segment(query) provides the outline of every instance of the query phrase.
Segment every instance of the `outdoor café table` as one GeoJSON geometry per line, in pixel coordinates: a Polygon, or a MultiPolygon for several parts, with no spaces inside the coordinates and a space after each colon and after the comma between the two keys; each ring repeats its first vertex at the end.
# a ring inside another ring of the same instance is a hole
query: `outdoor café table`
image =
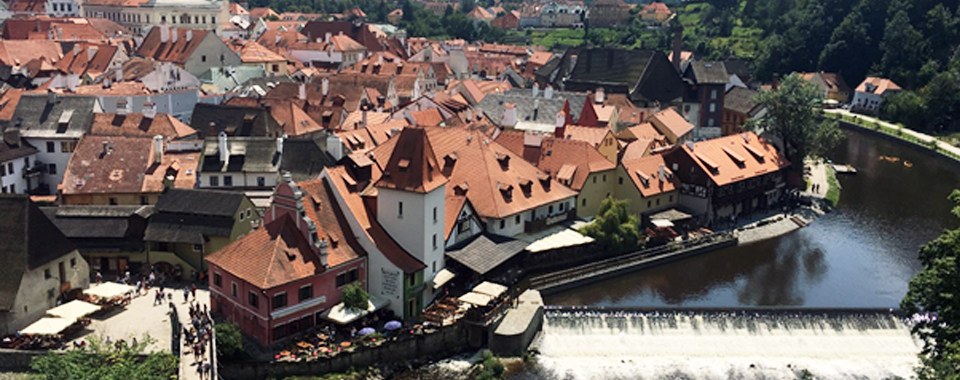
{"type": "Polygon", "coordinates": [[[314,347],[313,344],[312,344],[305,342],[301,342],[303,341],[296,343],[297,347],[298,347],[302,349],[311,349],[314,347]]]}

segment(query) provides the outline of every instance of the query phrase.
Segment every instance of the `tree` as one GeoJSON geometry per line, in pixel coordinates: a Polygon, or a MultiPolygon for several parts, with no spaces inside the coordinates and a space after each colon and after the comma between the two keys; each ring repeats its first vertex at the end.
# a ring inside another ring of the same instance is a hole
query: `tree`
{"type": "MultiPolygon", "coordinates": [[[[960,228],[944,231],[940,236],[921,247],[919,257],[924,269],[919,272],[910,282],[907,294],[901,302],[901,308],[909,315],[921,313],[926,314],[929,318],[921,318],[912,328],[912,332],[923,340],[924,346],[921,356],[923,365],[917,372],[919,379],[959,379],[958,370],[960,366],[960,303],[960,267],[957,260],[960,255],[960,228]]],[[[960,190],[954,190],[948,198],[956,204],[950,212],[960,218],[960,190]]]]}
{"type": "Polygon", "coordinates": [[[42,356],[35,357],[31,364],[32,369],[48,379],[67,380],[124,380],[128,379],[147,380],[166,380],[175,379],[179,366],[178,358],[169,353],[151,352],[141,357],[147,346],[154,341],[148,336],[144,336],[142,340],[135,345],[129,344],[118,346],[114,344],[104,344],[98,337],[87,338],[88,349],[59,352],[51,351],[42,356]]]}
{"type": "Polygon", "coordinates": [[[794,163],[794,170],[801,170],[803,159],[809,156],[820,156],[835,147],[843,136],[835,122],[825,121],[818,124],[817,119],[821,111],[820,93],[813,85],[797,75],[790,75],[783,79],[777,90],[763,91],[757,98],[758,104],[767,110],[766,114],[755,122],[748,123],[748,128],[757,132],[769,132],[781,142],[788,160],[794,163]]]}
{"type": "Polygon", "coordinates": [[[342,301],[347,309],[356,310],[364,310],[368,307],[369,299],[369,295],[363,288],[359,282],[355,282],[346,286],[342,292],[342,301]]]}
{"type": "MultiPolygon", "coordinates": [[[[901,8],[887,21],[883,38],[880,45],[880,49],[883,54],[878,66],[879,70],[887,77],[908,88],[912,88],[917,85],[914,73],[918,71],[925,62],[924,58],[926,53],[926,43],[921,32],[912,26],[906,9],[901,8]]],[[[891,5],[891,9],[898,4],[896,2],[891,5]]],[[[903,8],[910,8],[905,4],[903,8]]]]}
{"type": "Polygon", "coordinates": [[[217,347],[224,355],[229,357],[235,355],[242,350],[242,338],[237,324],[227,321],[229,322],[216,323],[214,330],[216,335],[217,347]]]}
{"type": "Polygon", "coordinates": [[[601,203],[595,221],[581,228],[580,232],[595,239],[599,245],[605,252],[616,253],[631,251],[637,249],[642,239],[640,231],[640,222],[636,215],[631,214],[628,209],[629,201],[625,200],[616,200],[608,196],[601,203]]]}

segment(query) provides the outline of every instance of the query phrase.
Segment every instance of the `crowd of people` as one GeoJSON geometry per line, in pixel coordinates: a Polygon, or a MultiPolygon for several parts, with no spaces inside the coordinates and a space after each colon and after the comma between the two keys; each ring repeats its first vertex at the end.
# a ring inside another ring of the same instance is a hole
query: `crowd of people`
{"type": "Polygon", "coordinates": [[[207,356],[207,352],[212,338],[213,330],[213,322],[208,312],[207,305],[196,302],[196,285],[190,288],[184,287],[184,299],[186,304],[188,296],[192,291],[194,297],[189,303],[190,326],[184,325],[182,334],[184,347],[190,349],[194,356],[194,361],[196,365],[198,374],[200,379],[209,378],[211,371],[211,363],[207,356]]]}

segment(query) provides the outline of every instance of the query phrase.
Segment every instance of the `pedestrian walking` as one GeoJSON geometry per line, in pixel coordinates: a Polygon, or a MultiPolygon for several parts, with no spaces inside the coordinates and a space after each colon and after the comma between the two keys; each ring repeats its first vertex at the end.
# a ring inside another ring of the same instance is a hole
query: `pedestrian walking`
{"type": "Polygon", "coordinates": [[[211,369],[211,364],[209,360],[205,360],[203,364],[203,377],[205,377],[212,380],[211,373],[212,367],[211,369]]]}
{"type": "Polygon", "coordinates": [[[198,378],[201,380],[203,380],[203,368],[202,363],[198,363],[197,366],[197,370],[198,378]]]}
{"type": "Polygon", "coordinates": [[[196,284],[192,284],[191,289],[192,296],[195,301],[196,299],[196,293],[197,289],[196,284]]]}
{"type": "Polygon", "coordinates": [[[183,289],[183,299],[184,299],[183,303],[187,303],[188,301],[188,297],[189,293],[187,288],[185,286],[183,289]]]}
{"type": "Polygon", "coordinates": [[[97,270],[96,275],[96,282],[97,284],[101,284],[102,282],[102,275],[99,270],[98,272],[97,270]]]}

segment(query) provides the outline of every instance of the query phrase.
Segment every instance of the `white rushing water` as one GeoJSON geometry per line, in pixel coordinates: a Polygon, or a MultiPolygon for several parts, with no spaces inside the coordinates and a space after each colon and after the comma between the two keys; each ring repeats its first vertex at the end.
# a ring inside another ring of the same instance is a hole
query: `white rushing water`
{"type": "Polygon", "coordinates": [[[794,379],[805,369],[818,379],[883,379],[894,376],[910,379],[920,348],[910,334],[908,326],[892,315],[876,314],[835,316],[734,313],[609,313],[552,311],[547,314],[539,347],[538,369],[533,377],[551,379],[794,379]]]}

